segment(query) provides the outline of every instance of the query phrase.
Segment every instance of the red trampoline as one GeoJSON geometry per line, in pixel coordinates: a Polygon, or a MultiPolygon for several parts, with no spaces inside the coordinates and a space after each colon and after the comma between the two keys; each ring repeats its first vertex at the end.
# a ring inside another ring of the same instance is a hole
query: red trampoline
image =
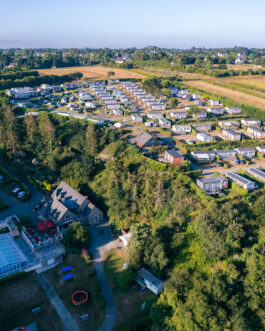
{"type": "Polygon", "coordinates": [[[40,231],[44,231],[55,227],[55,224],[49,219],[42,221],[37,223],[36,225],[40,231]]]}
{"type": "Polygon", "coordinates": [[[77,306],[79,306],[87,303],[88,299],[88,293],[84,291],[75,291],[77,292],[73,293],[72,298],[72,303],[77,306]]]}

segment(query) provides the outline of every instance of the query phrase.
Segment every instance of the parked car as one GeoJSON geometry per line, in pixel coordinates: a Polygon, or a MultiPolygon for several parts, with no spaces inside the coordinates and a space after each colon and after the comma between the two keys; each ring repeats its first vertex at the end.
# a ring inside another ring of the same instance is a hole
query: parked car
{"type": "Polygon", "coordinates": [[[223,163],[218,161],[215,162],[216,166],[222,167],[223,165],[223,163]]]}
{"type": "Polygon", "coordinates": [[[12,195],[13,193],[16,197],[18,194],[21,190],[20,188],[16,188],[12,191],[12,195]]]}
{"type": "Polygon", "coordinates": [[[39,205],[35,205],[33,208],[33,212],[34,212],[38,211],[41,207],[41,204],[37,204],[39,205]]]}
{"type": "Polygon", "coordinates": [[[26,195],[26,192],[24,191],[20,191],[22,192],[19,192],[17,196],[19,199],[23,199],[26,195]]]}
{"type": "Polygon", "coordinates": [[[232,165],[233,164],[238,165],[240,164],[239,160],[235,159],[233,160],[231,160],[232,165]]]}

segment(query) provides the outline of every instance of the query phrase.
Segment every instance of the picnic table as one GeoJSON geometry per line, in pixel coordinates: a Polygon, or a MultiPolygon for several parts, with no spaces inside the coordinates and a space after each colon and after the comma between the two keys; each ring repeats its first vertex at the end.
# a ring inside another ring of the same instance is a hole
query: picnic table
{"type": "Polygon", "coordinates": [[[70,266],[64,266],[66,267],[62,267],[61,270],[63,272],[71,271],[72,269],[72,267],[70,266]]]}
{"type": "Polygon", "coordinates": [[[63,275],[63,280],[66,281],[70,279],[73,279],[74,277],[72,273],[70,273],[68,274],[64,276],[63,275]]]}

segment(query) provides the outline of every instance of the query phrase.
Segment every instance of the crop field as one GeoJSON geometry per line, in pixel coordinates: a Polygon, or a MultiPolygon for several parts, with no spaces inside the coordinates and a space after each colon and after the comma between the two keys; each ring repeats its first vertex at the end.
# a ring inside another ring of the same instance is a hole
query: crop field
{"type": "Polygon", "coordinates": [[[263,76],[238,76],[234,77],[222,78],[222,81],[227,82],[236,82],[248,85],[257,86],[255,87],[265,88],[265,77],[263,76]]]}
{"type": "Polygon", "coordinates": [[[243,71],[247,71],[248,69],[257,70],[257,67],[255,65],[247,64],[238,65],[232,64],[228,64],[227,67],[228,70],[234,70],[243,71]]]}
{"type": "MultiPolygon", "coordinates": [[[[265,108],[265,99],[245,93],[244,93],[240,91],[233,90],[228,87],[223,87],[212,84],[210,82],[206,82],[201,80],[196,80],[198,81],[186,81],[185,84],[189,85],[189,86],[197,88],[206,92],[222,95],[227,97],[241,104],[247,104],[258,107],[259,108],[265,108]]],[[[214,79],[213,82],[215,81],[214,79]]]]}
{"type": "Polygon", "coordinates": [[[77,72],[81,72],[82,73],[84,78],[97,80],[98,79],[108,79],[107,75],[109,71],[111,71],[115,73],[115,75],[111,77],[112,79],[129,78],[141,79],[146,77],[149,74],[145,75],[143,70],[141,73],[136,72],[133,70],[122,69],[112,68],[100,66],[83,66],[81,67],[76,67],[58,68],[44,69],[38,70],[39,74],[42,75],[56,75],[60,76],[62,75],[69,74],[77,72]]]}

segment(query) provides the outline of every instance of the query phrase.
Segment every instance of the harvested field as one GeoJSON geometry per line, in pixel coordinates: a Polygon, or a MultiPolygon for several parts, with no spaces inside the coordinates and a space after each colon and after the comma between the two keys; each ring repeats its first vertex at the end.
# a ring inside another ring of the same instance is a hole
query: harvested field
{"type": "Polygon", "coordinates": [[[42,75],[57,75],[59,76],[76,72],[80,72],[82,73],[84,78],[91,79],[108,79],[107,75],[109,71],[112,71],[116,74],[110,78],[113,79],[126,78],[130,78],[141,79],[147,77],[142,73],[138,73],[130,70],[105,67],[101,66],[83,66],[79,67],[56,68],[48,69],[44,69],[38,70],[39,74],[42,75]]]}
{"type": "Polygon", "coordinates": [[[227,67],[228,70],[246,71],[249,69],[256,70],[258,69],[255,65],[247,64],[238,65],[232,64],[228,64],[227,67]]]}
{"type": "Polygon", "coordinates": [[[197,88],[206,92],[222,95],[227,97],[241,104],[246,104],[258,107],[259,108],[265,108],[265,100],[261,98],[243,93],[244,92],[235,91],[228,88],[226,88],[214,85],[208,82],[200,81],[186,81],[185,84],[189,85],[189,86],[197,88]]]}
{"type": "Polygon", "coordinates": [[[239,76],[233,77],[223,78],[220,80],[228,83],[231,82],[236,82],[248,85],[256,86],[258,87],[265,88],[265,76],[261,76],[257,75],[259,76],[239,76]]]}

